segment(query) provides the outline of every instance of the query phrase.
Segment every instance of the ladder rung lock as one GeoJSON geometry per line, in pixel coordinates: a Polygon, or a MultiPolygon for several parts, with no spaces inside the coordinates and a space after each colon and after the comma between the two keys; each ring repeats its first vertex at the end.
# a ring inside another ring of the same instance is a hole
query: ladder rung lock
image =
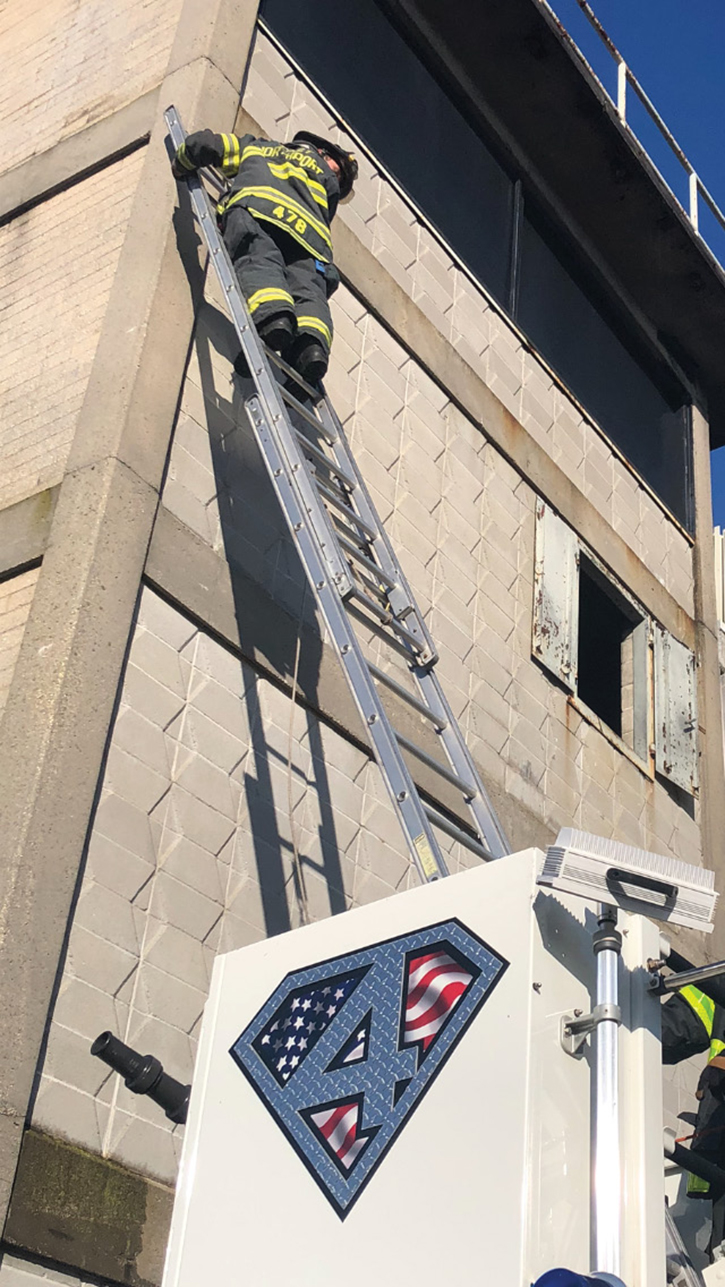
{"type": "Polygon", "coordinates": [[[348,566],[355,577],[360,586],[362,593],[368,595],[375,595],[380,602],[387,619],[394,620],[387,598],[387,590],[383,587],[376,585],[371,585],[367,576],[363,574],[361,570],[354,568],[351,562],[348,562],[348,566]]]}
{"type": "MultiPolygon", "coordinates": [[[[382,639],[389,648],[397,653],[407,661],[411,660],[411,648],[403,643],[376,621],[372,620],[357,609],[352,601],[355,597],[354,588],[350,596],[345,602],[346,611],[353,617],[365,628],[382,639]]],[[[418,647],[416,653],[421,652],[418,647]]]]}
{"type": "MultiPolygon", "coordinates": [[[[358,599],[386,626],[407,641],[417,654],[425,649],[425,643],[394,618],[390,612],[382,609],[372,600],[356,587],[352,588],[351,597],[358,599]]],[[[372,629],[376,628],[375,624],[368,619],[361,618],[368,627],[372,629]]],[[[383,634],[389,643],[394,643],[388,634],[383,634]]]]}

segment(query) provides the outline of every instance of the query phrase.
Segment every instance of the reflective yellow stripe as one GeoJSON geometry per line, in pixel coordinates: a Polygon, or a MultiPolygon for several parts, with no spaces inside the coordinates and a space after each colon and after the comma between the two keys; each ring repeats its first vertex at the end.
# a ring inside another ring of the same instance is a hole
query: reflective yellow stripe
{"type": "Polygon", "coordinates": [[[711,1040],[709,1055],[709,1061],[711,1061],[720,1055],[725,1049],[725,1041],[715,1038],[711,1040]]]}
{"type": "Polygon", "coordinates": [[[328,209],[328,197],[323,185],[312,179],[304,169],[289,162],[281,164],[274,164],[270,162],[268,168],[275,177],[283,180],[293,177],[302,181],[309,190],[314,201],[326,210],[328,209]]]}
{"type": "MultiPolygon", "coordinates": [[[[311,256],[324,262],[330,262],[331,254],[327,256],[319,250],[319,246],[312,245],[302,236],[295,231],[290,224],[282,224],[267,213],[258,210],[251,206],[247,206],[248,211],[254,218],[263,222],[269,222],[275,227],[284,227],[288,235],[298,242],[311,256]]],[[[234,205],[237,199],[237,193],[234,196],[217,204],[217,214],[221,217],[234,205]]],[[[330,243],[330,251],[333,249],[330,243]]]]}
{"type": "Polygon", "coordinates": [[[255,196],[285,206],[308,224],[331,249],[332,244],[330,235],[325,225],[311,214],[308,209],[289,197],[286,193],[270,186],[245,187],[234,193],[230,204],[246,196],[255,196]]]}
{"type": "Polygon", "coordinates": [[[712,1038],[712,1034],[715,1011],[715,1002],[692,984],[680,990],[680,995],[690,1006],[705,1028],[708,1038],[712,1038]]]}
{"type": "Polygon", "coordinates": [[[240,151],[238,138],[234,135],[228,135],[222,132],[222,137],[224,148],[222,167],[223,172],[227,175],[232,176],[238,172],[240,161],[239,153],[240,151]]]}
{"type": "MultiPolygon", "coordinates": [[[[261,147],[252,144],[246,146],[242,154],[241,159],[243,163],[249,156],[265,156],[265,149],[261,147]]],[[[274,154],[278,155],[282,148],[274,149],[274,154]]]]}
{"type": "Polygon", "coordinates": [[[698,1176],[690,1174],[688,1178],[687,1191],[688,1196],[692,1196],[697,1195],[702,1196],[708,1194],[710,1189],[710,1183],[698,1176]]]}
{"type": "Polygon", "coordinates": [[[328,348],[332,346],[332,334],[330,330],[324,322],[317,318],[309,316],[297,316],[298,328],[305,330],[314,330],[319,332],[324,338],[327,344],[328,348]]]}
{"type": "Polygon", "coordinates": [[[187,156],[186,149],[186,143],[183,143],[176,152],[176,159],[182,167],[192,172],[195,168],[193,164],[187,156]]]}
{"type": "Polygon", "coordinates": [[[294,304],[293,298],[289,293],[277,288],[264,288],[255,292],[247,298],[247,303],[250,313],[252,313],[263,304],[270,301],[279,301],[287,303],[293,308],[294,304]]]}

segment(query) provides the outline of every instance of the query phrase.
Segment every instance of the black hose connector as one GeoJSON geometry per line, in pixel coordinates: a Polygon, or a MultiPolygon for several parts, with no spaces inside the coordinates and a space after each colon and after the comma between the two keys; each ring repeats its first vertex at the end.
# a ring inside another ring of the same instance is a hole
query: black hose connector
{"type": "Polygon", "coordinates": [[[182,1084],[164,1072],[161,1062],[152,1055],[142,1055],[122,1042],[110,1032],[106,1031],[100,1034],[91,1045],[91,1054],[98,1058],[123,1077],[125,1086],[133,1093],[147,1095],[163,1110],[170,1121],[179,1124],[186,1123],[191,1086],[182,1084]]]}

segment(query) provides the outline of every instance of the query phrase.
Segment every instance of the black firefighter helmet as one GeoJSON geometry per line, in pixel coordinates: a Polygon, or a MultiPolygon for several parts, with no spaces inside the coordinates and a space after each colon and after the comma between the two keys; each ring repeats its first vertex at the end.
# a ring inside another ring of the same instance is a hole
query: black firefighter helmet
{"type": "Polygon", "coordinates": [[[342,198],[346,197],[352,190],[353,185],[358,175],[358,164],[354,154],[347,152],[327,138],[305,131],[297,131],[292,142],[304,142],[313,146],[317,151],[330,157],[336,161],[340,168],[340,194],[342,198]]]}

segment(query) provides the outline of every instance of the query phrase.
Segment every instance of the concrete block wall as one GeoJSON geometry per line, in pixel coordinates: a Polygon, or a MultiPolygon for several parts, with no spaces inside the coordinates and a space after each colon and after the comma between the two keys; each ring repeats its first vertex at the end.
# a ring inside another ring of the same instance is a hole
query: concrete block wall
{"type": "MultiPolygon", "coordinates": [[[[375,766],[350,740],[301,706],[148,587],[143,592],[34,1106],[33,1125],[164,1182],[175,1178],[180,1140],[155,1107],[133,1096],[88,1053],[91,1040],[105,1027],[161,1060],[182,1081],[191,1078],[199,1023],[215,954],[396,892],[412,881],[410,865],[375,766]]],[[[575,710],[530,658],[535,491],[356,298],[343,288],[334,299],[336,338],[328,385],[376,502],[442,650],[441,676],[486,780],[516,802],[541,843],[566,822],[699,862],[699,827],[663,788],[648,780],[575,710]]],[[[139,152],[0,229],[4,294],[16,339],[25,345],[3,410],[5,504],[61,479],[103,316],[143,153],[139,152]],[[56,274],[50,291],[39,286],[38,261],[56,274]],[[88,279],[78,275],[79,247],[97,270],[88,279]],[[64,336],[63,366],[53,367],[59,334],[64,336]]],[[[357,197],[341,216],[405,290],[689,612],[692,608],[690,545],[485,298],[366,160],[357,197]]],[[[241,412],[242,385],[231,375],[236,344],[210,284],[184,386],[162,504],[187,527],[264,587],[282,607],[309,627],[316,614],[241,412]]],[[[121,40],[128,4],[101,19],[96,4],[50,0],[35,46],[42,86],[56,17],[64,32],[64,79],[40,116],[28,111],[23,157],[73,132],[156,83],[167,59],[178,0],[134,5],[134,41],[121,40]],[[95,60],[93,42],[100,30],[107,48],[95,60]]],[[[315,97],[260,35],[245,103],[269,132],[285,136],[299,126],[326,129],[329,122],[315,97]]],[[[8,1255],[0,1263],[0,1287],[34,1287],[32,1280],[86,1287],[79,1279],[8,1255]]],[[[0,631],[5,607],[9,656],[22,614],[34,572],[0,586],[0,631]]],[[[454,872],[470,860],[451,845],[447,857],[454,872]]]]}
{"type": "MultiPolygon", "coordinates": [[[[355,745],[289,701],[289,697],[149,589],[145,589],[133,639],[32,1123],[165,1182],[174,1178],[180,1140],[153,1106],[132,1096],[87,1053],[92,1038],[108,1026],[136,1047],[154,1051],[181,1080],[191,1078],[196,1038],[214,954],[404,889],[412,873],[376,768],[355,745]]],[[[337,333],[329,385],[373,495],[442,651],[440,674],[487,783],[503,789],[537,825],[541,844],[566,823],[696,861],[700,859],[699,828],[661,786],[651,781],[574,708],[531,658],[535,492],[360,303],[342,287],[334,302],[337,333]]],[[[236,343],[210,282],[184,386],[162,503],[207,543],[246,571],[304,625],[315,615],[240,405],[244,386],[232,372],[236,343]]],[[[454,872],[469,857],[450,852],[454,872]]]]}
{"type": "MultiPolygon", "coordinates": [[[[327,385],[373,498],[441,652],[438,672],[488,785],[500,787],[539,823],[538,841],[542,844],[563,825],[572,825],[696,862],[702,861],[697,811],[693,818],[589,722],[531,658],[535,491],[372,315],[344,286],[333,297],[335,340],[327,385]]],[[[303,623],[314,617],[314,608],[241,407],[242,387],[233,375],[234,336],[222,313],[218,288],[210,281],[185,384],[162,502],[198,535],[237,562],[303,623]]],[[[404,676],[404,665],[375,643],[373,658],[404,676]]]]}
{"type": "Polygon", "coordinates": [[[2,128],[3,152],[0,171],[8,170],[134,100],[162,80],[181,8],[181,0],[122,0],[110,6],[101,0],[44,0],[43,4],[6,5],[0,14],[0,57],[4,70],[0,92],[0,123],[2,128]]]}
{"type": "MultiPolygon", "coordinates": [[[[542,364],[521,342],[518,334],[450,255],[405,201],[352,140],[346,140],[359,154],[360,176],[354,201],[341,207],[338,218],[345,222],[531,435],[539,442],[689,614],[693,613],[693,571],[691,543],[542,364]]],[[[326,108],[271,41],[259,31],[242,104],[267,133],[276,138],[289,138],[301,127],[345,140],[326,108]]]]}
{"type": "Polygon", "coordinates": [[[0,361],[4,374],[0,397],[0,508],[61,481],[96,349],[144,156],[142,149],[0,227],[0,293],[3,321],[0,331],[0,361]]]}
{"type": "MultiPolygon", "coordinates": [[[[147,588],[142,599],[42,1073],[32,1124],[162,1180],[174,1179],[181,1136],[151,1103],[130,1094],[88,1051],[91,1040],[108,1027],[135,1047],[155,1052],[173,1075],[184,1081],[192,1078],[196,1039],[215,954],[396,892],[409,882],[411,867],[376,769],[367,756],[284,695],[147,588]]],[[[470,857],[447,848],[453,872],[470,857]]]]}
{"type": "Polygon", "coordinates": [[[0,583],[0,718],[5,705],[23,635],[32,603],[33,596],[39,573],[39,568],[35,568],[0,583]]]}

